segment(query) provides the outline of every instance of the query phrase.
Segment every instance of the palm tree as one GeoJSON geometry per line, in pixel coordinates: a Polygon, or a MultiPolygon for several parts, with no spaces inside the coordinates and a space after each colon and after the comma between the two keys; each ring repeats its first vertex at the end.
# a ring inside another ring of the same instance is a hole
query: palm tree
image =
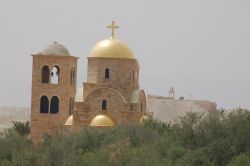
{"type": "Polygon", "coordinates": [[[23,122],[16,121],[12,121],[13,125],[12,129],[14,129],[19,135],[24,136],[28,136],[30,133],[30,123],[29,121],[23,122]]]}

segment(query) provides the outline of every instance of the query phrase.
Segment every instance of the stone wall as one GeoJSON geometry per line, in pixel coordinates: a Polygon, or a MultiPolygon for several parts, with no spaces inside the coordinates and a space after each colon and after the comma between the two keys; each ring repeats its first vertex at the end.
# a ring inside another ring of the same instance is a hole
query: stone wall
{"type": "Polygon", "coordinates": [[[216,105],[215,103],[210,101],[196,100],[177,100],[173,98],[168,98],[160,96],[158,97],[154,95],[148,95],[147,98],[147,110],[153,113],[153,118],[164,122],[172,122],[172,123],[177,121],[179,117],[184,116],[185,116],[187,112],[196,112],[205,113],[205,114],[216,110],[216,105]]]}
{"type": "Polygon", "coordinates": [[[76,102],[75,104],[75,108],[73,121],[73,125],[72,127],[74,131],[77,131],[84,126],[89,126],[92,120],[95,116],[100,115],[104,115],[110,118],[114,121],[116,125],[124,125],[132,123],[138,123],[141,117],[146,114],[146,101],[144,92],[138,93],[138,100],[134,103],[127,102],[123,96],[117,91],[114,89],[104,87],[100,87],[93,91],[87,96],[83,102],[76,102]],[[102,110],[102,109],[101,105],[103,100],[107,100],[107,110],[102,110]]]}
{"type": "Polygon", "coordinates": [[[107,87],[115,89],[121,93],[128,102],[134,89],[139,89],[139,66],[136,59],[126,59],[104,58],[90,58],[89,56],[88,61],[88,76],[87,83],[84,83],[84,99],[93,90],[100,87],[107,87]],[[104,77],[106,67],[107,68],[109,68],[109,77],[108,79],[104,77]]]}

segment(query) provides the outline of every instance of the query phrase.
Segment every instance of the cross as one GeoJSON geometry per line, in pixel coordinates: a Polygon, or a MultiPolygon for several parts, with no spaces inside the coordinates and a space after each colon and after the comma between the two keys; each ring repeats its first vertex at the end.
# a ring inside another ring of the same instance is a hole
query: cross
{"type": "Polygon", "coordinates": [[[111,39],[114,39],[115,37],[115,29],[118,29],[120,27],[116,25],[114,20],[113,22],[112,20],[112,24],[107,26],[107,28],[111,29],[111,39]]]}

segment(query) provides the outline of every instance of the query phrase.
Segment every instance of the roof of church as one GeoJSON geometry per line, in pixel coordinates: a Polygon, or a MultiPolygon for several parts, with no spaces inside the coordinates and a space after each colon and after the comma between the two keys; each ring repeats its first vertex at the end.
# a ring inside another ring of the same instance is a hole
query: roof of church
{"type": "Polygon", "coordinates": [[[46,55],[61,56],[70,56],[70,54],[66,47],[64,45],[60,44],[56,43],[58,42],[53,42],[55,43],[49,44],[46,48],[45,47],[41,53],[42,55],[46,55]]]}
{"type": "Polygon", "coordinates": [[[116,58],[131,59],[135,59],[135,58],[132,51],[130,49],[125,43],[117,39],[111,38],[109,39],[103,40],[97,43],[92,50],[89,57],[107,58],[116,58]]]}

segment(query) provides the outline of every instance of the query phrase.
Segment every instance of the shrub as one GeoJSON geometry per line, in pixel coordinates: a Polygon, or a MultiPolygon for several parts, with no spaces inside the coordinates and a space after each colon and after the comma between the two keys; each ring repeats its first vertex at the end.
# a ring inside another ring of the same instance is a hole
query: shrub
{"type": "Polygon", "coordinates": [[[60,165],[67,166],[88,165],[92,166],[99,165],[105,166],[134,165],[155,165],[180,166],[184,165],[189,166],[227,166],[249,165],[250,159],[249,155],[250,145],[250,113],[246,110],[238,109],[228,113],[221,111],[211,113],[207,115],[196,113],[189,113],[184,117],[181,118],[177,124],[167,124],[156,121],[147,121],[142,125],[117,126],[112,128],[99,129],[86,127],[80,133],[68,133],[64,135],[58,135],[46,139],[43,144],[39,146],[35,146],[30,138],[27,136],[29,132],[29,122],[23,123],[15,122],[13,128],[0,134],[0,165],[23,165],[27,166],[60,165]]]}

